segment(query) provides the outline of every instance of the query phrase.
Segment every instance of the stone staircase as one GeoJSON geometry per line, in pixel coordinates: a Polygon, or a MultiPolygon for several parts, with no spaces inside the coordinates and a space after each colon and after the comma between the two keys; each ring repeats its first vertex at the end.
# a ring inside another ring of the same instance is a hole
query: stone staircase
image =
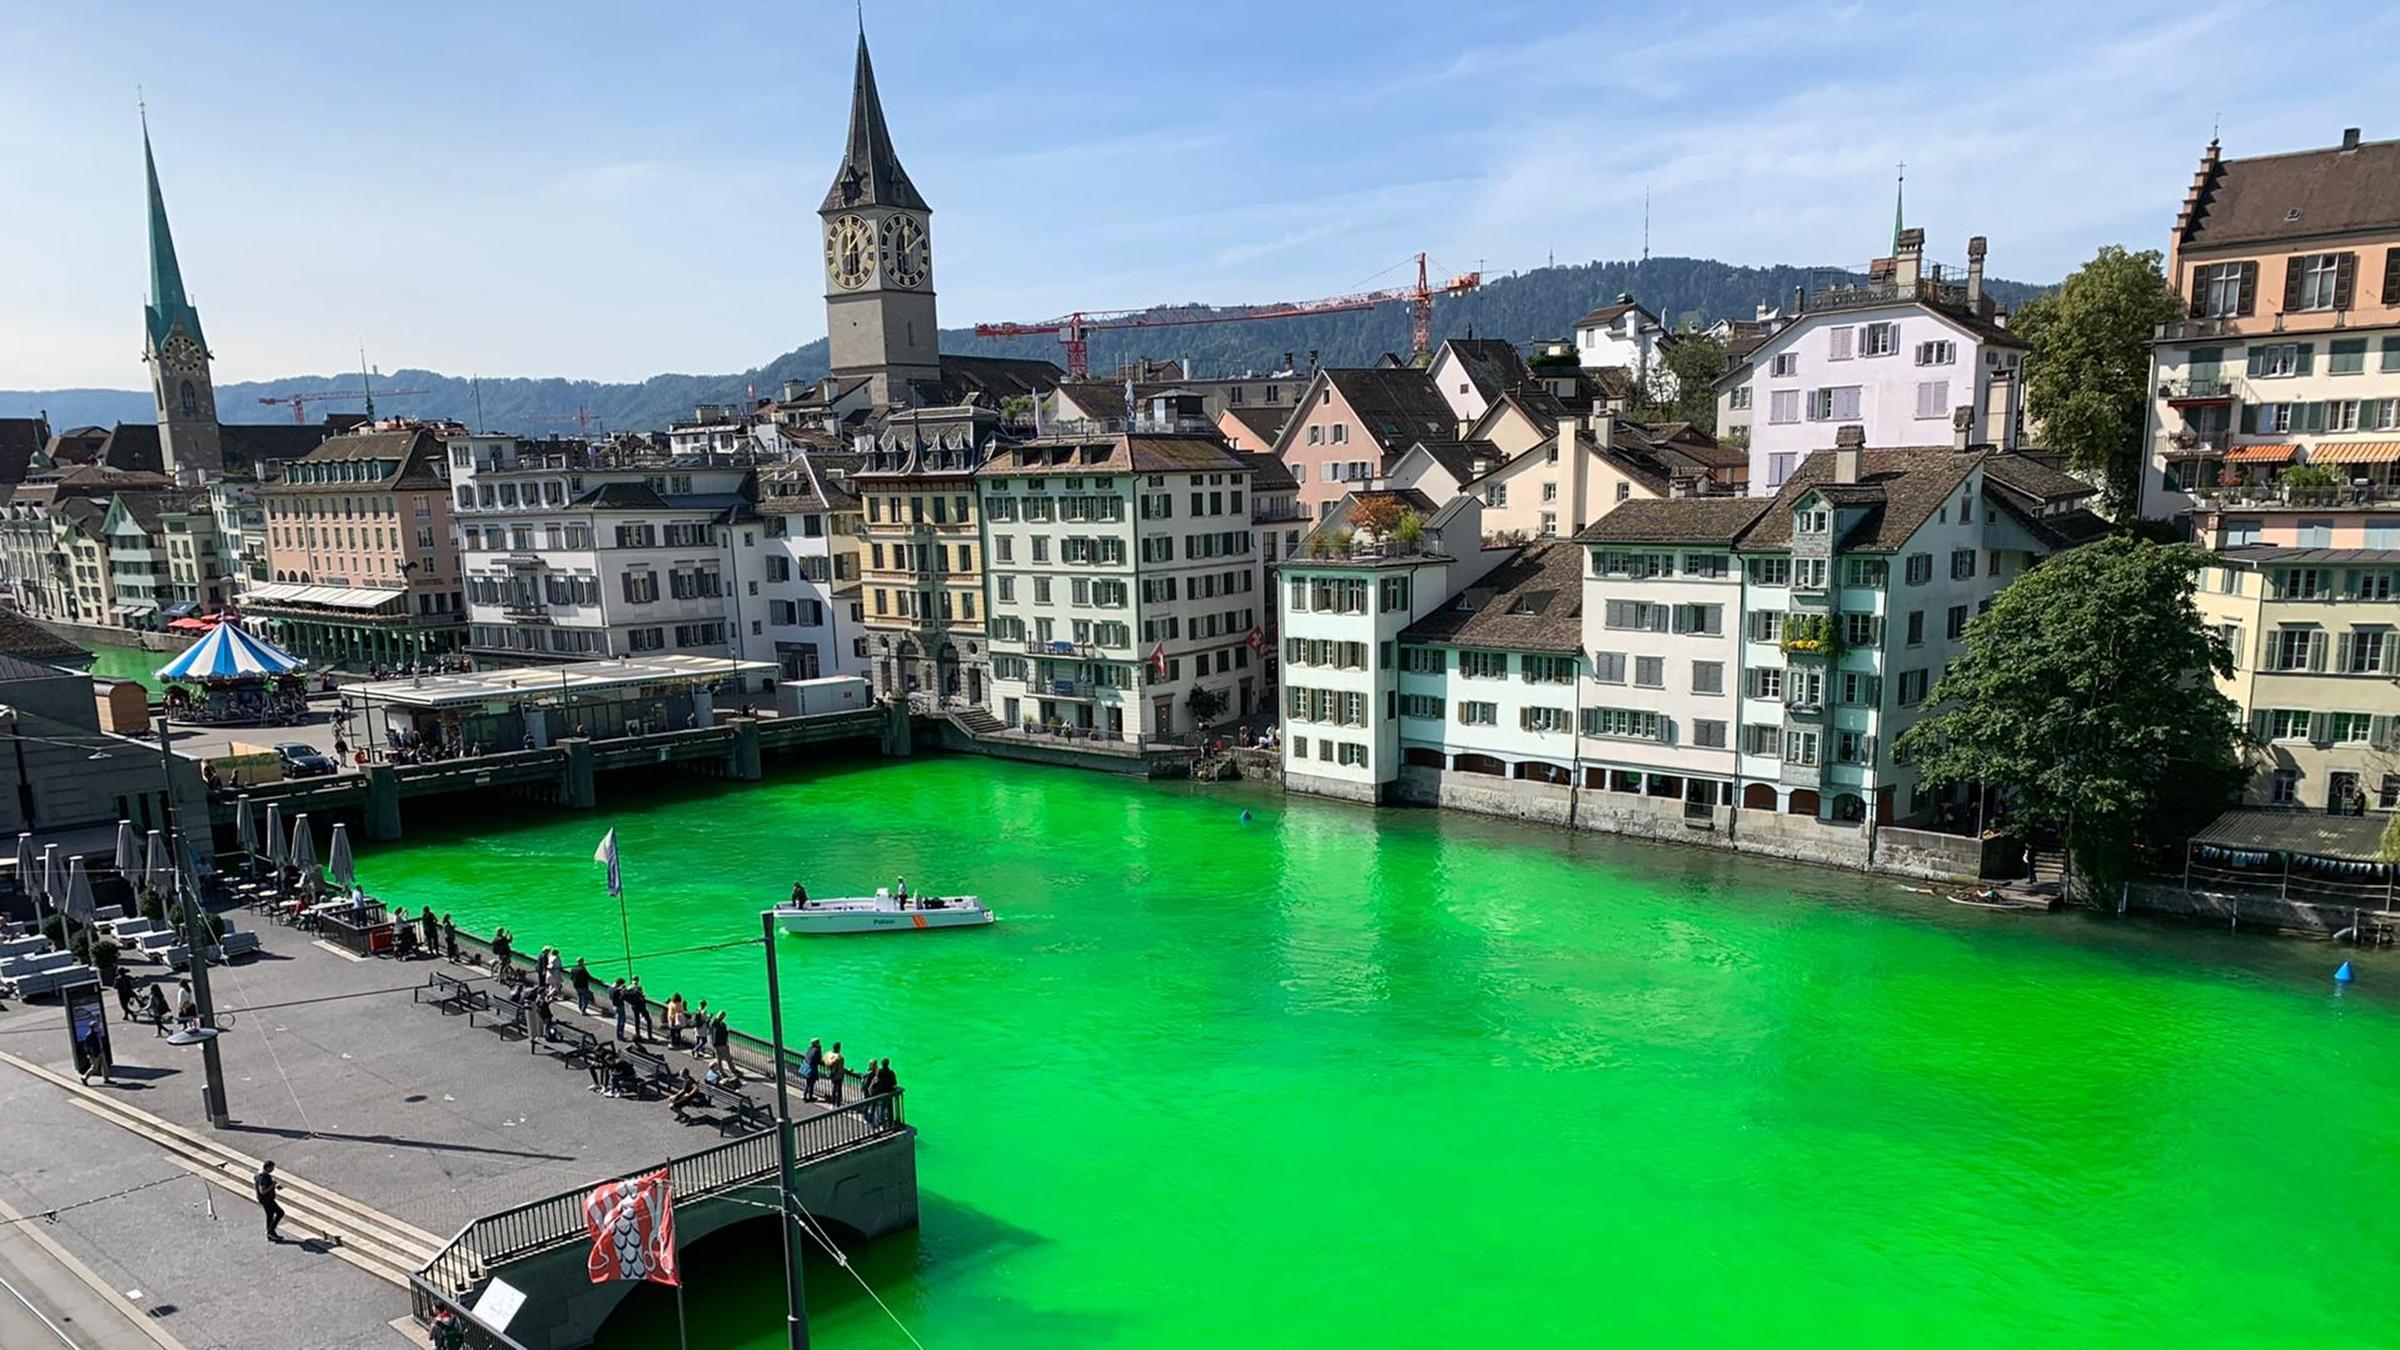
{"type": "Polygon", "coordinates": [[[978,707],[952,711],[947,715],[953,724],[971,736],[980,738],[1002,731],[1006,726],[1001,720],[987,709],[978,707]]]}

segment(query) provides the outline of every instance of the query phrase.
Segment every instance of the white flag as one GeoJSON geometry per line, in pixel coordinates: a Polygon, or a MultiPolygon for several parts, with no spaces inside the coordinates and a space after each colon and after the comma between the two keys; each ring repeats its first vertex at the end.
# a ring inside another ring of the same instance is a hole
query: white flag
{"type": "Polygon", "coordinates": [[[612,828],[604,838],[595,854],[595,861],[606,865],[608,890],[612,897],[622,897],[622,887],[619,857],[614,832],[612,828]]]}

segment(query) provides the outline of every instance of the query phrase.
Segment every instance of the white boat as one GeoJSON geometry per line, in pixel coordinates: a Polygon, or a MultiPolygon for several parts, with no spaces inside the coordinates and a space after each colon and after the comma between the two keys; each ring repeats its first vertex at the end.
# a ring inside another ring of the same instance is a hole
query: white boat
{"type": "Polygon", "coordinates": [[[779,903],[774,912],[780,930],[806,934],[839,934],[940,929],[986,925],[996,921],[993,913],[974,896],[921,897],[897,898],[887,889],[879,889],[873,897],[812,899],[803,904],[779,903]]]}

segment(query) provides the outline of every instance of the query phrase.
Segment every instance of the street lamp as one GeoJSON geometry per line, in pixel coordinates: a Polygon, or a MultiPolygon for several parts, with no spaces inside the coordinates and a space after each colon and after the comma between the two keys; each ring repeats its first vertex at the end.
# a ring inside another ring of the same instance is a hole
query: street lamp
{"type": "MultiPolygon", "coordinates": [[[[213,1004],[208,977],[208,931],[197,891],[183,895],[184,934],[194,1001],[200,1031],[211,1033],[201,1039],[203,1062],[203,1107],[212,1127],[223,1128],[230,1124],[221,1056],[216,1043],[213,1004]]],[[[167,846],[171,890],[183,891],[183,868],[177,854],[182,842],[175,821],[175,799],[168,717],[163,707],[157,719],[163,794],[163,836],[167,846]]]]}
{"type": "Polygon", "coordinates": [[[788,1350],[808,1350],[809,1336],[806,1310],[802,1236],[792,1209],[795,1203],[792,1192],[796,1161],[788,1098],[788,1080],[778,973],[777,930],[773,910],[761,911],[770,1007],[771,1052],[774,1066],[778,1175],[777,1183],[786,1281],[788,1350]]]}

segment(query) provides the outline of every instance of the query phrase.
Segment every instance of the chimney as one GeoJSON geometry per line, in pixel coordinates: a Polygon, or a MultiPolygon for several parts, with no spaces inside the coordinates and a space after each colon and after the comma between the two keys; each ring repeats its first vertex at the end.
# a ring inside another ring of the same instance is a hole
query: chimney
{"type": "Polygon", "coordinates": [[[1924,236],[1922,228],[1910,228],[1902,231],[1897,235],[1893,279],[1896,293],[1903,297],[1913,297],[1917,293],[1922,275],[1924,236]]]}
{"type": "Polygon", "coordinates": [[[2344,152],[2354,151],[2359,148],[2361,137],[2361,128],[2351,127],[2344,130],[2341,147],[2344,152]]]}
{"type": "Polygon", "coordinates": [[[1801,285],[1795,285],[1792,290],[1791,314],[1796,318],[1805,312],[1805,287],[1801,285]]]}
{"type": "Polygon", "coordinates": [[[1984,311],[1984,275],[1987,241],[1984,236],[1979,235],[1970,238],[1967,245],[1966,296],[1970,310],[1980,313],[1984,311]]]}
{"type": "Polygon", "coordinates": [[[1974,442],[1975,410],[1972,405],[1961,405],[1953,410],[1953,446],[1958,452],[1968,450],[1974,442]]]}
{"type": "Polygon", "coordinates": [[[1864,425],[1843,425],[1837,429],[1833,481],[1838,484],[1855,484],[1860,481],[1865,441],[1864,425]]]}

